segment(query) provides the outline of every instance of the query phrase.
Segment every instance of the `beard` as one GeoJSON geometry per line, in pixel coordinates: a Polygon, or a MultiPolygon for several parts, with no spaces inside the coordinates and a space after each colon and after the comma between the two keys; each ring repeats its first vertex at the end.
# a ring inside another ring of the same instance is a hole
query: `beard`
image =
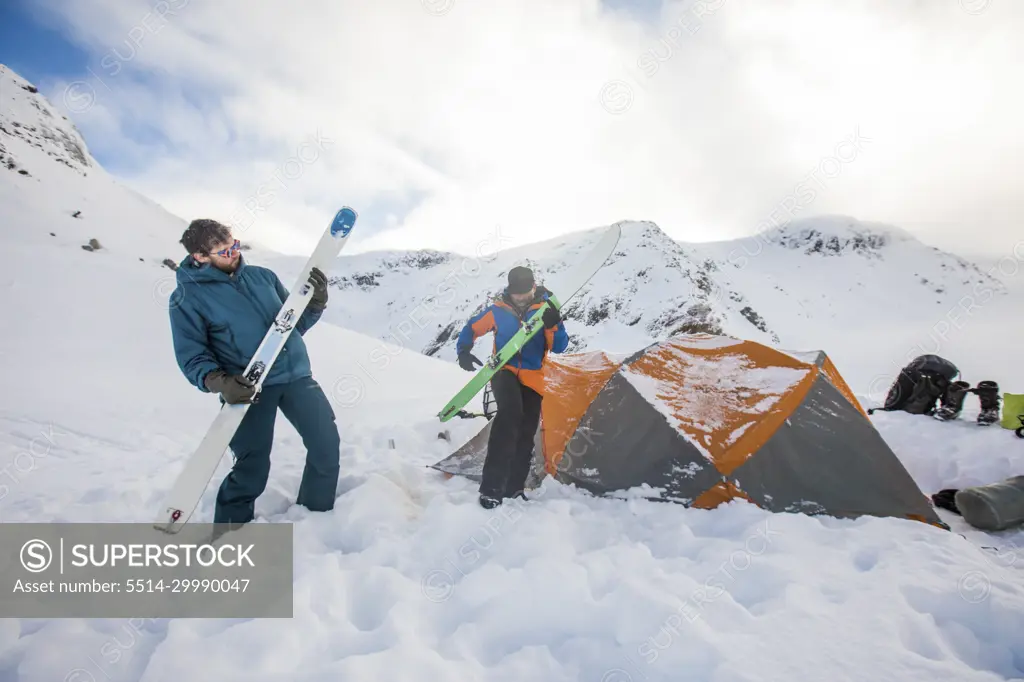
{"type": "Polygon", "coordinates": [[[223,264],[211,261],[211,265],[225,273],[232,274],[237,270],[241,262],[241,258],[240,257],[232,262],[225,263],[223,264]]]}
{"type": "Polygon", "coordinates": [[[532,297],[524,301],[518,301],[510,297],[510,300],[513,306],[520,314],[528,310],[533,302],[532,297]]]}

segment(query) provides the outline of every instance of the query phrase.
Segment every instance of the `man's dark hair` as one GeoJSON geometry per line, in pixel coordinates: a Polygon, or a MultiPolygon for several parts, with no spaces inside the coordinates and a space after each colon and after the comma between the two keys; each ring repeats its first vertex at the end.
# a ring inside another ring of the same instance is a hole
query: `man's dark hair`
{"type": "Polygon", "coordinates": [[[231,231],[229,227],[215,220],[209,219],[197,219],[192,221],[184,232],[180,241],[189,254],[198,253],[205,255],[209,254],[213,246],[226,241],[231,238],[231,231]]]}

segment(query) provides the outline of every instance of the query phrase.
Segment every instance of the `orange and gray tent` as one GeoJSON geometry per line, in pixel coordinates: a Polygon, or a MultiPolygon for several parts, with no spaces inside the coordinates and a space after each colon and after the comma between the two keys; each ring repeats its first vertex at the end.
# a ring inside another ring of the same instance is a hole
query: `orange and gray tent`
{"type": "MultiPolygon", "coordinates": [[[[865,515],[915,519],[945,528],[930,502],[875,428],[849,387],[824,352],[791,353],[750,341],[720,336],[686,334],[652,344],[629,357],[613,356],[600,351],[547,357],[545,368],[545,396],[528,487],[536,487],[545,474],[598,495],[649,486],[653,498],[706,509],[739,498],[775,512],[798,512],[848,518],[865,515]]],[[[474,437],[432,468],[479,481],[490,431],[490,421],[474,437]]]]}

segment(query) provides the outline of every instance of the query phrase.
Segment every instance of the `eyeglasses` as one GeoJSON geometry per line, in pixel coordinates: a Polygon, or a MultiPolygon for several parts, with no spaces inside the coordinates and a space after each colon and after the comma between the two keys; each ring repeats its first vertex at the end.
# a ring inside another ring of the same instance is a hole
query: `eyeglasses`
{"type": "Polygon", "coordinates": [[[236,238],[233,243],[230,247],[214,252],[214,256],[215,255],[226,258],[231,256],[240,250],[240,241],[236,238]]]}

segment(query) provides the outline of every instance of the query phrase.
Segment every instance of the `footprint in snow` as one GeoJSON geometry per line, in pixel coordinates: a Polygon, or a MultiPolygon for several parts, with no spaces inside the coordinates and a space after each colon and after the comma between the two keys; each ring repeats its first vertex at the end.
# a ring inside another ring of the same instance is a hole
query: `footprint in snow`
{"type": "Polygon", "coordinates": [[[871,570],[878,564],[879,558],[878,550],[873,549],[865,549],[857,552],[854,556],[853,562],[859,571],[866,572],[871,570]]]}

